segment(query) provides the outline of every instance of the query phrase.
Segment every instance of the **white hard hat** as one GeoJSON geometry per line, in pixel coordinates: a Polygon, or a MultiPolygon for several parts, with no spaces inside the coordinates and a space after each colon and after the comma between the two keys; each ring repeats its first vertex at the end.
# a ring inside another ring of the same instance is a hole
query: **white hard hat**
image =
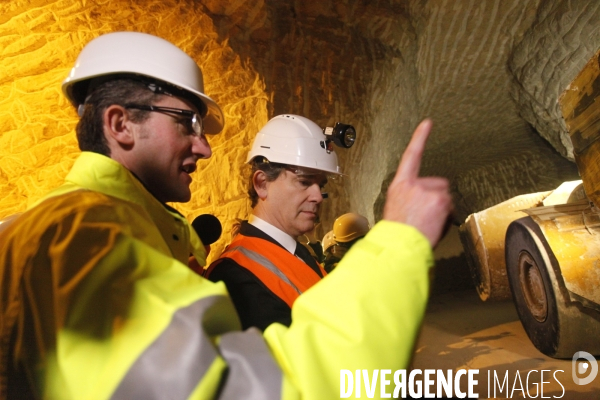
{"type": "Polygon", "coordinates": [[[269,162],[285,164],[319,170],[341,175],[341,172],[336,153],[326,144],[327,138],[320,127],[312,121],[302,116],[287,114],[274,117],[259,131],[254,140],[253,145],[248,155],[247,162],[251,161],[256,157],[261,156],[266,158],[269,162]]]}
{"type": "Polygon", "coordinates": [[[62,85],[63,92],[70,102],[77,108],[86,100],[88,85],[93,78],[119,74],[133,74],[167,83],[184,92],[190,94],[190,100],[194,102],[200,111],[207,108],[207,113],[203,117],[203,125],[207,134],[215,134],[220,132],[224,125],[224,116],[219,106],[209,97],[204,94],[204,88],[202,72],[194,60],[186,53],[168,41],[152,35],[135,32],[114,32],[97,37],[86,45],[79,55],[74,66],[62,85]]]}

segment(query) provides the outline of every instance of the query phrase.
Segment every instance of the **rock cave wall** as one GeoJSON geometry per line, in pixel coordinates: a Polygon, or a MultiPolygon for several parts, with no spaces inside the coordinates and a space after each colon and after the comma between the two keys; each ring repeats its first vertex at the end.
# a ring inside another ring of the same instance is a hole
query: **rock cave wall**
{"type": "Polygon", "coordinates": [[[387,0],[256,1],[184,0],[147,1],[121,0],[100,4],[85,2],[22,0],[1,4],[0,37],[3,43],[0,113],[2,164],[0,171],[0,218],[23,209],[43,193],[49,177],[60,182],[78,151],[70,135],[76,119],[56,89],[80,48],[91,38],[106,31],[132,29],[160,35],[190,50],[205,69],[207,92],[226,108],[227,130],[212,141],[216,156],[195,176],[194,202],[181,209],[189,217],[204,211],[219,215],[228,230],[234,218],[245,217],[249,211],[245,196],[245,175],[232,165],[242,164],[254,134],[267,119],[280,113],[299,113],[324,126],[339,121],[356,125],[359,136],[355,147],[338,153],[346,176],[329,187],[330,197],[323,205],[320,235],[330,229],[335,216],[350,211],[360,212],[374,222],[380,218],[386,189],[414,127],[426,116],[434,119],[434,130],[421,166],[423,175],[441,175],[450,179],[456,206],[455,221],[460,224],[467,215],[519,194],[553,189],[565,180],[578,179],[569,140],[556,103],[561,92],[600,45],[600,3],[592,0],[387,0]]]}
{"type": "Polygon", "coordinates": [[[270,115],[289,112],[303,114],[323,125],[341,121],[355,124],[359,133],[357,145],[350,150],[338,152],[346,174],[340,186],[331,187],[332,196],[323,206],[324,232],[338,214],[352,210],[365,215],[373,222],[380,218],[386,189],[413,129],[423,117],[432,117],[435,125],[422,165],[423,175],[443,175],[450,179],[456,204],[456,222],[460,223],[470,214],[519,194],[553,189],[565,180],[579,179],[569,149],[570,144],[556,102],[562,91],[600,44],[598,4],[592,1],[505,1],[445,0],[372,2],[362,1],[281,2],[265,0],[250,11],[242,1],[227,9],[215,6],[218,2],[203,1],[216,23],[219,32],[243,59],[249,59],[265,81],[270,115]],[[261,14],[262,24],[249,24],[246,16],[261,14]]]}

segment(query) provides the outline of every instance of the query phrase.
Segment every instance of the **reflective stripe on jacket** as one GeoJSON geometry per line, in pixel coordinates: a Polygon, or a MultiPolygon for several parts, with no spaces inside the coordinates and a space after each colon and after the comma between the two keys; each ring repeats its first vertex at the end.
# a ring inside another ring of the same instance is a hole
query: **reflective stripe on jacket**
{"type": "MultiPolygon", "coordinates": [[[[248,270],[258,278],[270,290],[287,304],[291,308],[297,297],[322,279],[317,273],[304,262],[287,250],[268,241],[260,238],[245,236],[239,233],[219,259],[228,258],[233,260],[242,267],[248,270]]],[[[317,264],[323,276],[327,274],[318,262],[317,264]]],[[[210,274],[210,269],[207,274],[210,274]]]]}

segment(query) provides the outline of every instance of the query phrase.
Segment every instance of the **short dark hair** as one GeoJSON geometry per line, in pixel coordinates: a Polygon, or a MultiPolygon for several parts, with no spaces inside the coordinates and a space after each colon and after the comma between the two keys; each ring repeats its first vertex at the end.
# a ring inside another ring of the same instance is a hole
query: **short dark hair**
{"type": "MultiPolygon", "coordinates": [[[[105,155],[110,157],[110,151],[107,140],[104,135],[103,122],[103,115],[105,110],[112,105],[117,105],[124,106],[131,103],[146,105],[151,105],[160,99],[163,95],[152,92],[145,83],[139,80],[124,78],[120,78],[103,82],[98,85],[87,98],[84,107],[83,114],[76,127],[76,132],[80,150],[93,152],[105,155]]],[[[141,110],[131,110],[130,116],[133,121],[138,123],[143,121],[148,118],[150,112],[141,110]]]]}
{"type": "Polygon", "coordinates": [[[284,164],[274,163],[270,163],[266,158],[262,157],[256,157],[250,162],[251,167],[251,171],[249,180],[248,193],[249,197],[251,201],[251,207],[254,208],[258,203],[258,194],[254,188],[253,177],[256,171],[263,171],[267,178],[267,182],[271,182],[276,180],[286,168],[288,166],[284,164]]]}

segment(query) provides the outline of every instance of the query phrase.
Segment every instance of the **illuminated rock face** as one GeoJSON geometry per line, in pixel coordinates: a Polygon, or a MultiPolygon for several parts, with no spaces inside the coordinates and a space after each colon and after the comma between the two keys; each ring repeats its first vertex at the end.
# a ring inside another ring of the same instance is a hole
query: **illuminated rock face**
{"type": "Polygon", "coordinates": [[[249,59],[263,78],[270,98],[269,115],[290,112],[303,114],[324,125],[339,120],[356,125],[359,135],[357,145],[350,150],[338,152],[347,176],[323,207],[324,224],[326,229],[335,216],[347,211],[358,211],[373,220],[380,218],[386,189],[411,132],[423,117],[433,117],[435,126],[422,166],[423,174],[447,176],[450,180],[457,208],[456,217],[459,223],[468,215],[519,194],[553,189],[563,181],[577,178],[576,166],[567,159],[569,142],[556,106],[557,97],[600,44],[600,12],[598,3],[593,1],[502,1],[442,0],[385,2],[353,1],[285,3],[267,0],[250,7],[241,2],[230,8],[218,7],[219,2],[205,2],[221,35],[243,59],[249,59]]]}
{"type": "MultiPolygon", "coordinates": [[[[60,84],[68,74],[84,44],[101,34],[113,31],[134,30],[150,33],[172,41],[195,58],[204,72],[206,92],[222,106],[227,123],[225,131],[209,140],[216,156],[207,161],[199,161],[192,186],[192,202],[176,206],[190,220],[199,214],[208,213],[216,215],[228,231],[235,219],[247,217],[249,205],[245,198],[245,180],[242,176],[242,167],[254,134],[268,120],[266,95],[263,82],[251,65],[243,66],[239,58],[227,44],[219,39],[211,18],[202,12],[202,6],[186,1],[166,0],[141,2],[115,0],[98,5],[94,2],[50,1],[13,1],[0,4],[0,138],[0,218],[23,211],[50,189],[61,184],[79,151],[74,132],[77,119],[75,111],[60,92],[60,84]]],[[[215,253],[219,253],[229,239],[228,235],[223,235],[223,240],[212,247],[215,253]]]]}
{"type": "Polygon", "coordinates": [[[359,134],[357,144],[350,150],[338,152],[346,177],[329,188],[330,198],[323,205],[321,234],[329,230],[335,217],[350,210],[361,213],[372,221],[380,219],[385,190],[412,131],[422,117],[433,117],[435,126],[422,166],[423,173],[449,177],[456,202],[459,223],[468,215],[519,194],[554,189],[564,180],[577,179],[577,171],[570,159],[570,144],[556,104],[558,96],[600,44],[600,5],[597,1],[537,0],[445,0],[380,2],[361,0],[283,2],[276,0],[243,1],[187,0],[85,2],[17,0],[0,3],[0,218],[23,210],[62,180],[79,151],[73,133],[77,117],[60,92],[60,84],[84,44],[101,33],[118,30],[135,30],[155,34],[174,42],[196,58],[205,73],[206,90],[224,109],[228,128],[210,141],[215,154],[194,176],[193,201],[177,207],[190,219],[201,213],[215,213],[225,225],[224,238],[213,247],[216,254],[229,240],[227,233],[235,218],[244,218],[249,211],[242,165],[255,133],[272,116],[284,113],[304,114],[324,127],[338,121],[354,124],[359,134]]]}

